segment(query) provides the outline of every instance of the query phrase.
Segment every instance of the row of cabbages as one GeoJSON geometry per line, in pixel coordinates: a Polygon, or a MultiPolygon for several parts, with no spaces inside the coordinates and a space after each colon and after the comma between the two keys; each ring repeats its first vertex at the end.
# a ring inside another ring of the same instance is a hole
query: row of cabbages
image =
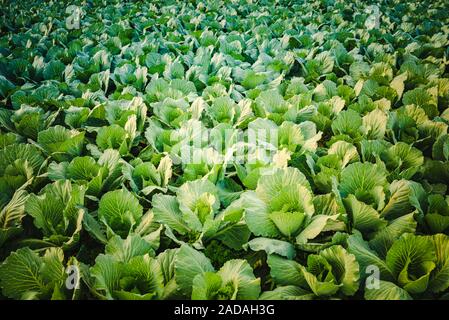
{"type": "Polygon", "coordinates": [[[0,35],[0,275],[1,297],[16,299],[440,299],[449,298],[449,79],[448,18],[445,0],[404,5],[398,1],[381,1],[376,7],[361,1],[322,0],[289,2],[215,1],[129,2],[92,0],[67,7],[56,0],[51,7],[33,2],[6,4],[0,35]]]}

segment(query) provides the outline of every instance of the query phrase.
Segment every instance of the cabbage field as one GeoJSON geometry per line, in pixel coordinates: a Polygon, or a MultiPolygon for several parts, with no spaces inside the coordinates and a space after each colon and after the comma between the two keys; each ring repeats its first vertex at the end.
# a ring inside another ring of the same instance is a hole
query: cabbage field
{"type": "Polygon", "coordinates": [[[445,0],[428,1],[294,0],[123,1],[88,0],[62,1],[1,1],[0,45],[0,299],[229,300],[281,299],[318,300],[328,299],[375,300],[449,299],[449,5],[445,0]]]}

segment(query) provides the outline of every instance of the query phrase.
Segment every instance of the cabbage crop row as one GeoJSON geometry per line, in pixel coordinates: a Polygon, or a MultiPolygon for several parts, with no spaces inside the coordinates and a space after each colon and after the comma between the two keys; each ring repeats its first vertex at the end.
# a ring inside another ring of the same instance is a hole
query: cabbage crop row
{"type": "Polygon", "coordinates": [[[446,1],[391,1],[329,0],[293,1],[70,1],[8,1],[2,4],[0,47],[0,299],[391,299],[396,300],[449,298],[449,8],[446,1]]]}

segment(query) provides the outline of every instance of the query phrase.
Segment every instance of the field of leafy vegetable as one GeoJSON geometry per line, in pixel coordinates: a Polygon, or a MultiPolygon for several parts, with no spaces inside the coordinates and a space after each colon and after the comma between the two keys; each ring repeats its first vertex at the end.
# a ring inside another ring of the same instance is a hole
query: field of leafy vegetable
{"type": "Polygon", "coordinates": [[[449,299],[449,6],[446,0],[406,2],[400,1],[322,0],[300,1],[100,1],[35,1],[2,1],[0,55],[0,299],[449,299]]]}

